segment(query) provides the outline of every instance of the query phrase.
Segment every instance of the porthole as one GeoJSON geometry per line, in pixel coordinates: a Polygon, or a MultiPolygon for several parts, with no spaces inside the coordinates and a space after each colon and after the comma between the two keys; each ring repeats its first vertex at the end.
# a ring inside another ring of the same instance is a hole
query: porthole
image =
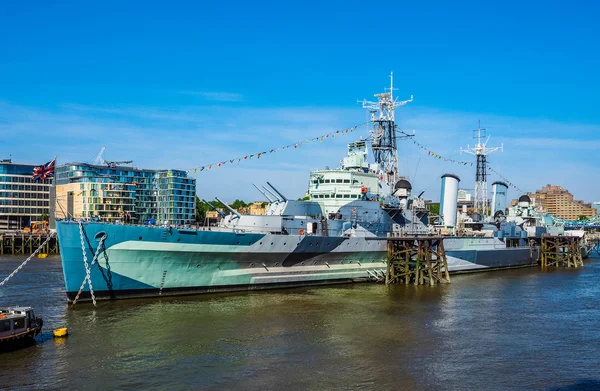
{"type": "Polygon", "coordinates": [[[264,243],[260,242],[259,241],[259,245],[262,245],[264,243]]]}
{"type": "Polygon", "coordinates": [[[178,237],[177,242],[180,242],[182,240],[179,238],[178,237]]]}
{"type": "Polygon", "coordinates": [[[279,266],[279,263],[277,262],[276,261],[275,266],[279,266]]]}
{"type": "Polygon", "coordinates": [[[304,266],[305,264],[305,262],[301,262],[301,265],[304,266]]]}
{"type": "Polygon", "coordinates": [[[254,267],[254,263],[251,263],[250,266],[253,267],[254,267]]]}
{"type": "Polygon", "coordinates": [[[275,243],[271,242],[271,246],[275,245],[273,244],[275,243]]]}
{"type": "Polygon", "coordinates": [[[141,235],[138,239],[141,240],[142,240],[142,239],[141,235]]]}
{"type": "Polygon", "coordinates": [[[238,240],[236,244],[238,244],[239,246],[240,242],[238,240]]]}
{"type": "Polygon", "coordinates": [[[286,245],[285,241],[284,243],[284,247],[286,245]]]}
{"type": "Polygon", "coordinates": [[[313,265],[316,265],[318,263],[315,261],[314,260],[313,265]]]}
{"type": "Polygon", "coordinates": [[[196,267],[199,268],[202,266],[199,264],[197,264],[196,267]]]}

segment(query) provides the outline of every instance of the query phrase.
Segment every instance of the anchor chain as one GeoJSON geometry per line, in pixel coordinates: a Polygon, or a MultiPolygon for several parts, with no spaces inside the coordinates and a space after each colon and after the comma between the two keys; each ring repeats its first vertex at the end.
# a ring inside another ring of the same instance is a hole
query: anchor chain
{"type": "Polygon", "coordinates": [[[91,263],[88,266],[88,263],[84,240],[84,236],[83,225],[81,221],[78,222],[79,226],[81,245],[82,249],[84,265],[86,271],[86,275],[76,296],[72,304],[75,305],[80,296],[82,292],[86,282],[87,282],[89,287],[92,300],[94,306],[96,306],[96,301],[94,293],[90,274],[91,272],[90,267],[94,265],[98,258],[100,252],[102,248],[105,236],[101,237],[100,241],[93,258],[91,263]]]}
{"type": "MultiPolygon", "coordinates": [[[[96,263],[109,291],[110,292],[111,300],[115,300],[116,298],[113,290],[111,269],[105,245],[105,240],[102,244],[102,251],[104,256],[105,262],[105,266],[107,270],[107,274],[105,274],[100,264],[100,260],[96,263]]],[[[84,228],[83,233],[85,237],[90,253],[95,252],[92,246],[89,238],[84,228]]]]}
{"type": "Polygon", "coordinates": [[[7,277],[1,282],[0,281],[0,286],[4,285],[4,284],[18,272],[36,255],[40,252],[40,251],[51,239],[55,234],[56,233],[52,232],[51,233],[47,238],[30,256],[7,277]]]}

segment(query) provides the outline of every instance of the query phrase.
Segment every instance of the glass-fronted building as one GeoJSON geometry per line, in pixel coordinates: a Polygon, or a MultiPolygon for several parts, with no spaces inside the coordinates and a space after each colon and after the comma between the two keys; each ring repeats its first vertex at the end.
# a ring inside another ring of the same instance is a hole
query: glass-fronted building
{"type": "Polygon", "coordinates": [[[196,185],[195,179],[189,177],[185,171],[177,170],[151,170],[132,167],[97,165],[76,162],[59,166],[56,170],[56,214],[58,218],[90,218],[97,217],[104,221],[121,221],[129,214],[133,223],[142,224],[153,218],[157,223],[166,221],[171,224],[189,224],[194,222],[196,185]]]}
{"type": "Polygon", "coordinates": [[[52,179],[39,179],[34,181],[32,177],[34,165],[16,164],[9,160],[0,160],[0,231],[5,230],[19,230],[48,220],[49,216],[49,190],[52,183],[52,179]]]}

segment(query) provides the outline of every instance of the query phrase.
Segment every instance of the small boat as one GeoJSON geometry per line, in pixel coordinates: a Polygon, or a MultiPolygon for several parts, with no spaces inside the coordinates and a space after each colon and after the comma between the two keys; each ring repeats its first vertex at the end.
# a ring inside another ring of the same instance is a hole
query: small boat
{"type": "Polygon", "coordinates": [[[32,307],[0,307],[0,352],[8,351],[33,344],[35,340],[35,336],[39,334],[43,326],[43,322],[42,318],[36,317],[32,307]]]}

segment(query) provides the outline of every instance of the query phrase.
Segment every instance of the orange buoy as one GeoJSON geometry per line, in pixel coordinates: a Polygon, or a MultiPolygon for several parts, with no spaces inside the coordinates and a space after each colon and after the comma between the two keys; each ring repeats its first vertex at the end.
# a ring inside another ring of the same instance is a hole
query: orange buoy
{"type": "Polygon", "coordinates": [[[304,235],[305,231],[305,230],[301,228],[301,229],[298,230],[298,234],[300,235],[304,235]]]}

